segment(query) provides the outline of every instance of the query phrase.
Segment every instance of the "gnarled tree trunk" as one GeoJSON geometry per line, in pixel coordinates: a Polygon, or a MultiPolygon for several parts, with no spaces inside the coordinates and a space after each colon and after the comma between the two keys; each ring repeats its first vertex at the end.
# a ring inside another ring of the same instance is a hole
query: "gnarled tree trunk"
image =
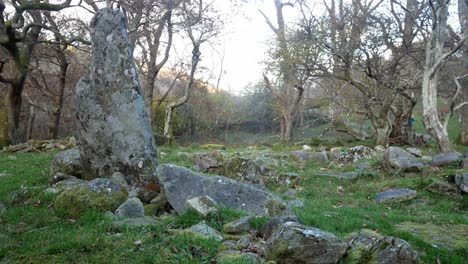
{"type": "MultiPolygon", "coordinates": [[[[468,146],[468,105],[464,105],[460,110],[461,119],[460,130],[458,137],[458,143],[462,145],[468,146]]],[[[458,13],[460,25],[462,32],[462,36],[466,38],[468,35],[468,0],[458,0],[458,13]]],[[[462,64],[464,69],[468,69],[468,43],[466,40],[462,48],[462,64]]],[[[462,82],[462,87],[464,87],[461,92],[462,92],[462,99],[464,102],[468,102],[468,78],[465,78],[462,82]]]]}

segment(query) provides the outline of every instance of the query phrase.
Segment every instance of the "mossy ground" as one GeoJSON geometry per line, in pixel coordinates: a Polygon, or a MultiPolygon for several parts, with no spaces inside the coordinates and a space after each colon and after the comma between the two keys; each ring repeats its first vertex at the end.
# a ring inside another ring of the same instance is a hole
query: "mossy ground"
{"type": "MultiPolygon", "coordinates": [[[[127,229],[116,232],[109,221],[100,213],[89,211],[79,218],[73,218],[69,212],[53,209],[54,195],[46,195],[42,191],[47,188],[50,162],[55,153],[44,154],[0,154],[0,173],[7,173],[12,176],[0,177],[0,199],[7,207],[7,212],[0,216],[0,262],[13,263],[59,263],[72,262],[88,263],[210,263],[221,247],[218,242],[171,231],[180,228],[184,228],[197,223],[201,220],[197,215],[190,212],[180,216],[166,218],[153,228],[127,229]],[[22,199],[11,199],[12,193],[19,190],[21,186],[28,188],[22,199]],[[140,247],[134,244],[138,239],[142,242],[140,247]]],[[[316,176],[323,165],[310,163],[302,165],[288,158],[288,166],[281,168],[282,172],[298,172],[301,178],[297,196],[305,201],[305,207],[295,211],[300,219],[306,224],[334,233],[343,238],[349,234],[365,228],[375,230],[385,234],[399,237],[406,240],[419,251],[424,252],[422,259],[424,263],[466,263],[468,249],[462,248],[452,251],[436,247],[412,233],[398,228],[401,223],[431,223],[438,226],[468,224],[468,214],[462,202],[467,199],[442,196],[427,192],[425,188],[435,179],[443,180],[456,172],[449,168],[424,176],[420,174],[395,175],[377,170],[357,179],[347,180],[316,176]],[[419,192],[415,200],[391,204],[375,204],[374,199],[376,193],[385,189],[395,187],[413,188],[419,192]]],[[[193,161],[177,152],[207,152],[198,146],[159,148],[160,163],[170,163],[191,167],[193,161]]],[[[224,209],[220,213],[210,217],[206,222],[216,229],[221,230],[224,223],[242,216],[240,212],[224,209]]],[[[251,148],[234,148],[228,147],[225,151],[230,154],[240,152],[259,153],[271,149],[264,145],[251,148]]],[[[270,150],[279,155],[301,147],[304,142],[298,142],[287,145],[281,144],[270,150]]],[[[267,219],[255,220],[254,225],[262,226],[267,219]]],[[[227,261],[227,263],[250,263],[245,260],[227,261]]],[[[338,169],[342,171],[353,170],[355,165],[338,169]]],[[[433,154],[434,150],[424,149],[425,154],[433,154]]],[[[278,187],[277,192],[285,191],[286,187],[278,187]]],[[[378,167],[379,162],[375,160],[370,161],[378,167]]],[[[358,145],[354,142],[346,144],[358,145]]]]}

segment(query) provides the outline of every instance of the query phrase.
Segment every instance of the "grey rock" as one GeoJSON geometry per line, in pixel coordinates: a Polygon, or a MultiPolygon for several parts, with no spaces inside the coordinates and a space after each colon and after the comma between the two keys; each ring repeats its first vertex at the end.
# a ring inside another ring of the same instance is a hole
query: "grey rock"
{"type": "Polygon", "coordinates": [[[52,162],[50,175],[54,176],[59,173],[62,173],[66,175],[71,175],[82,179],[82,168],[80,160],[80,152],[78,148],[73,148],[62,152],[58,154],[54,157],[52,162]]]}
{"type": "Polygon", "coordinates": [[[295,189],[289,189],[283,194],[286,196],[291,198],[296,197],[297,193],[295,189]]]}
{"type": "Polygon", "coordinates": [[[50,187],[45,190],[44,191],[45,194],[57,194],[58,192],[56,188],[50,187]]]}
{"type": "Polygon", "coordinates": [[[457,174],[455,177],[455,182],[458,187],[462,192],[467,193],[468,193],[468,173],[463,173],[461,174],[457,174]]]}
{"type": "Polygon", "coordinates": [[[221,171],[223,166],[225,156],[221,151],[217,150],[206,153],[198,153],[192,156],[195,164],[195,169],[201,172],[209,173],[219,173],[220,169],[221,171]]]}
{"type": "Polygon", "coordinates": [[[267,182],[271,182],[278,183],[277,172],[276,168],[280,164],[278,160],[273,159],[264,157],[258,157],[254,158],[244,157],[235,156],[230,158],[225,161],[223,170],[222,174],[228,177],[243,183],[251,184],[259,188],[265,189],[267,182]]]}
{"type": "Polygon", "coordinates": [[[2,203],[0,201],[0,215],[2,215],[5,211],[6,213],[6,206],[2,203]]]}
{"type": "Polygon", "coordinates": [[[110,211],[106,211],[104,214],[105,217],[112,220],[118,219],[117,218],[114,213],[110,211]]]}
{"type": "Polygon", "coordinates": [[[337,263],[345,253],[348,245],[342,241],[332,233],[326,232],[316,228],[306,226],[293,222],[286,222],[281,225],[265,243],[265,250],[269,260],[275,261],[279,264],[286,263],[337,263]]]}
{"type": "Polygon", "coordinates": [[[117,192],[122,190],[123,186],[117,183],[116,183],[109,179],[101,178],[97,178],[87,182],[87,184],[91,190],[92,191],[99,193],[100,192],[117,192]]]}
{"type": "Polygon", "coordinates": [[[358,169],[362,170],[367,169],[373,168],[372,167],[372,166],[370,162],[364,161],[363,162],[359,162],[357,165],[358,169]]]}
{"type": "Polygon", "coordinates": [[[358,177],[359,175],[358,173],[354,172],[346,172],[342,173],[336,172],[321,172],[317,174],[319,175],[317,176],[331,177],[341,179],[354,179],[358,177]]]}
{"type": "Polygon", "coordinates": [[[114,172],[110,178],[110,179],[116,183],[121,185],[124,186],[128,185],[128,183],[125,178],[123,174],[119,172],[115,172],[115,174],[114,172]]]}
{"type": "Polygon", "coordinates": [[[462,168],[464,169],[468,169],[468,158],[465,158],[462,162],[462,168]]]}
{"type": "Polygon", "coordinates": [[[376,202],[380,203],[393,202],[397,202],[409,200],[415,198],[417,193],[415,190],[413,190],[405,188],[400,188],[402,189],[397,189],[387,190],[377,194],[376,199],[375,197],[376,202]]]}
{"type": "Polygon", "coordinates": [[[290,202],[289,200],[287,204],[289,208],[303,208],[305,205],[303,201],[301,200],[291,200],[290,202]]]}
{"type": "Polygon", "coordinates": [[[368,147],[360,145],[349,148],[349,149],[341,151],[341,155],[338,159],[339,162],[344,163],[354,163],[360,160],[364,159],[368,159],[372,158],[376,155],[375,151],[368,147]]]}
{"type": "Polygon", "coordinates": [[[390,236],[384,236],[370,230],[362,230],[361,232],[351,237],[348,242],[349,248],[346,256],[344,259],[345,263],[372,263],[391,264],[395,263],[408,264],[415,264],[419,263],[419,254],[413,249],[409,243],[404,240],[390,236]]]}
{"type": "Polygon", "coordinates": [[[454,165],[458,166],[458,163],[461,159],[462,157],[463,156],[458,153],[454,152],[449,152],[451,153],[442,153],[437,155],[432,158],[432,165],[438,167],[442,167],[450,165],[454,165]]]}
{"type": "Polygon", "coordinates": [[[416,159],[416,157],[410,153],[400,148],[396,147],[389,147],[384,153],[383,157],[383,161],[385,166],[405,172],[417,172],[421,171],[424,165],[416,159]]]}
{"type": "Polygon", "coordinates": [[[242,234],[240,233],[248,232],[251,228],[251,223],[250,225],[251,218],[250,216],[246,216],[234,221],[226,223],[223,227],[224,232],[231,234],[242,234]]]}
{"type": "Polygon", "coordinates": [[[125,173],[126,180],[132,186],[140,187],[147,192],[151,192],[153,197],[158,193],[151,187],[157,184],[157,178],[155,172],[157,161],[156,146],[145,105],[139,78],[133,61],[132,52],[128,39],[126,18],[119,9],[104,8],[97,11],[90,24],[90,32],[93,51],[88,72],[77,84],[75,94],[76,114],[78,121],[78,134],[84,179],[90,179],[102,177],[108,178],[114,173],[120,171],[125,173]]]}
{"type": "Polygon", "coordinates": [[[236,245],[236,241],[231,240],[227,240],[222,242],[223,247],[229,250],[233,250],[237,248],[236,245]]]}
{"type": "Polygon", "coordinates": [[[381,153],[383,153],[386,149],[385,147],[380,145],[376,145],[374,148],[375,151],[381,153]]]}
{"type": "Polygon", "coordinates": [[[191,198],[206,195],[210,197],[221,206],[223,206],[245,211],[249,214],[254,215],[272,215],[291,214],[284,203],[277,197],[267,192],[246,184],[221,176],[203,176],[182,167],[168,164],[164,164],[158,167],[157,174],[166,194],[168,201],[175,210],[179,213],[183,212],[187,209],[186,205],[186,201],[191,198]]]}
{"type": "Polygon", "coordinates": [[[430,156],[422,156],[421,159],[424,163],[432,163],[432,157],[430,156]]]}
{"type": "Polygon", "coordinates": [[[214,229],[206,224],[204,221],[201,222],[187,229],[187,231],[189,231],[200,235],[207,238],[211,238],[216,240],[218,241],[222,241],[223,239],[219,232],[214,229]]]}
{"type": "Polygon", "coordinates": [[[427,190],[433,193],[450,196],[458,196],[460,192],[457,188],[457,187],[452,185],[448,183],[438,182],[440,181],[433,181],[427,188],[427,190]]]}
{"type": "Polygon", "coordinates": [[[284,185],[288,186],[292,186],[297,184],[300,178],[299,174],[295,173],[287,172],[289,173],[283,173],[277,176],[276,180],[274,181],[278,184],[284,186],[284,185]]]}
{"type": "Polygon", "coordinates": [[[133,218],[129,218],[116,221],[112,222],[112,227],[119,230],[125,228],[138,228],[152,226],[157,225],[158,221],[152,217],[148,217],[144,216],[146,217],[133,218]]]}
{"type": "Polygon", "coordinates": [[[242,236],[236,244],[236,247],[241,250],[244,249],[245,249],[250,245],[251,241],[247,236],[242,236]]]}
{"type": "Polygon", "coordinates": [[[0,173],[0,179],[2,177],[6,177],[11,176],[11,175],[5,172],[4,173],[0,173]]]}
{"type": "Polygon", "coordinates": [[[187,209],[195,211],[198,214],[203,217],[205,217],[209,214],[218,211],[218,204],[211,197],[204,195],[187,200],[186,205],[187,209]]]}
{"type": "Polygon", "coordinates": [[[406,149],[407,151],[416,157],[420,157],[424,156],[422,154],[422,150],[418,149],[419,148],[410,147],[406,149]]]}
{"type": "Polygon", "coordinates": [[[85,184],[87,182],[83,180],[76,178],[72,178],[58,182],[55,186],[56,186],[57,193],[60,193],[67,190],[79,185],[85,184]]]}
{"type": "Polygon", "coordinates": [[[311,161],[318,163],[328,163],[329,161],[328,156],[326,151],[316,152],[309,151],[305,150],[298,150],[296,151],[292,151],[291,154],[293,157],[302,162],[311,161]]]}
{"type": "Polygon", "coordinates": [[[300,221],[298,217],[294,216],[284,216],[282,217],[275,217],[269,220],[267,224],[259,230],[261,235],[262,235],[264,240],[266,240],[270,238],[272,234],[276,232],[278,228],[280,228],[284,223],[289,222],[295,222],[300,223],[300,221]]]}
{"type": "Polygon", "coordinates": [[[74,176],[62,173],[59,172],[52,176],[49,181],[51,184],[55,184],[59,182],[64,180],[68,180],[72,179],[74,180],[79,179],[74,176]]]}
{"type": "Polygon", "coordinates": [[[137,198],[130,198],[121,205],[116,209],[115,214],[118,218],[122,219],[129,218],[135,218],[144,217],[144,210],[143,203],[137,198]]]}

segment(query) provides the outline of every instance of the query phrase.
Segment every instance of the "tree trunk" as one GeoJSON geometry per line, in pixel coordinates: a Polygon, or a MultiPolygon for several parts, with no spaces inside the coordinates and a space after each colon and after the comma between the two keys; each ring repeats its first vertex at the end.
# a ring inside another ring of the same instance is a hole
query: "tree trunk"
{"type": "Polygon", "coordinates": [[[30,108],[28,122],[26,132],[26,140],[28,140],[32,139],[33,132],[34,128],[35,118],[35,107],[32,105],[30,105],[30,108]]]}
{"type": "Polygon", "coordinates": [[[293,135],[294,121],[294,116],[295,115],[291,114],[290,115],[285,121],[285,131],[283,140],[286,141],[290,141],[293,135]]]}
{"type": "Polygon", "coordinates": [[[389,138],[391,131],[391,127],[387,121],[382,119],[383,120],[378,120],[374,122],[373,121],[376,135],[376,145],[380,145],[386,147],[389,145],[389,138]]]}
{"type": "Polygon", "coordinates": [[[415,133],[413,125],[409,125],[409,121],[412,117],[412,113],[415,106],[416,102],[412,100],[406,98],[400,97],[400,100],[395,104],[395,108],[394,112],[395,118],[393,122],[392,129],[390,136],[390,144],[407,145],[414,146],[414,139],[415,133]]]}
{"type": "Polygon", "coordinates": [[[17,144],[21,142],[19,133],[20,119],[21,115],[22,99],[22,95],[21,97],[24,81],[19,84],[16,83],[11,85],[11,87],[8,92],[8,110],[9,108],[8,117],[8,134],[11,144],[17,144]]]}

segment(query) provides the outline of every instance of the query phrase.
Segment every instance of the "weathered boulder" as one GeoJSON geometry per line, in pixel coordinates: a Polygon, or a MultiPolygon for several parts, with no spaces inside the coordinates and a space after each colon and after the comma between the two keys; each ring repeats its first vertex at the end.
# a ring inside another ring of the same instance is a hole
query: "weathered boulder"
{"type": "Polygon", "coordinates": [[[417,148],[411,147],[410,147],[406,149],[407,151],[416,157],[422,157],[423,155],[422,150],[417,148]]]}
{"type": "Polygon", "coordinates": [[[341,153],[340,157],[338,159],[339,162],[344,163],[353,163],[358,161],[362,159],[369,159],[375,156],[376,155],[375,151],[368,147],[360,145],[349,148],[349,149],[345,150],[342,150],[341,153]]]}
{"type": "Polygon", "coordinates": [[[61,181],[73,179],[78,179],[74,176],[70,175],[59,172],[59,173],[54,174],[50,179],[49,181],[51,184],[55,184],[61,181]]]}
{"type": "Polygon", "coordinates": [[[409,200],[415,198],[417,193],[415,190],[413,190],[405,188],[400,188],[402,189],[394,189],[388,190],[378,193],[375,199],[377,203],[395,202],[399,202],[409,200]]]}
{"type": "Polygon", "coordinates": [[[276,178],[277,172],[276,167],[280,166],[279,165],[279,161],[273,159],[262,157],[252,158],[235,156],[230,158],[225,161],[224,168],[222,175],[226,176],[244,183],[252,184],[260,188],[264,188],[268,183],[278,183],[276,178]]]}
{"type": "MultiPolygon", "coordinates": [[[[104,212],[107,211],[113,211],[127,199],[127,192],[123,187],[109,180],[109,179],[98,178],[91,181],[78,184],[62,191],[56,198],[54,205],[55,209],[66,210],[73,216],[79,216],[87,210],[92,209],[104,212]]],[[[59,183],[67,182],[65,180],[59,183]]]]}
{"type": "Polygon", "coordinates": [[[54,157],[52,162],[50,174],[52,177],[59,173],[67,175],[71,175],[80,178],[82,177],[82,168],[80,158],[80,152],[78,148],[73,148],[62,152],[58,154],[54,157]]]}
{"type": "Polygon", "coordinates": [[[269,260],[272,260],[279,264],[314,263],[337,263],[346,252],[347,245],[332,233],[326,232],[316,228],[304,226],[295,222],[286,222],[281,225],[265,243],[265,249],[269,260]]]}
{"type": "Polygon", "coordinates": [[[128,184],[123,174],[119,172],[115,172],[115,174],[114,172],[110,178],[110,179],[116,183],[121,185],[124,186],[128,185],[128,184]]]}
{"type": "Polygon", "coordinates": [[[461,174],[457,174],[455,177],[455,182],[458,187],[462,192],[467,193],[468,193],[468,173],[463,173],[461,174]]]}
{"type": "Polygon", "coordinates": [[[223,165],[225,156],[224,155],[221,151],[217,150],[206,153],[198,153],[193,155],[193,159],[195,164],[195,169],[201,172],[208,173],[218,173],[223,170],[223,165]]]}
{"type": "Polygon", "coordinates": [[[57,192],[58,193],[62,193],[62,192],[80,185],[85,184],[86,184],[86,181],[76,178],[70,178],[59,182],[55,185],[57,192]]]}
{"type": "Polygon", "coordinates": [[[250,225],[251,218],[250,216],[246,216],[231,222],[226,223],[223,227],[224,232],[231,234],[240,234],[246,232],[248,232],[251,228],[251,223],[250,225]]]}
{"type": "Polygon", "coordinates": [[[458,187],[452,185],[448,183],[438,182],[440,181],[433,181],[427,188],[427,190],[433,193],[450,196],[455,196],[459,195],[460,191],[456,188],[458,187]]]}
{"type": "Polygon", "coordinates": [[[420,172],[424,165],[416,159],[416,157],[410,153],[398,147],[389,147],[384,153],[383,157],[383,161],[385,166],[406,172],[420,172]]]}
{"type": "Polygon", "coordinates": [[[293,157],[302,162],[313,161],[311,162],[322,163],[328,163],[329,159],[326,151],[316,152],[314,152],[306,150],[298,150],[296,151],[292,151],[291,154],[293,157]]]}
{"type": "Polygon", "coordinates": [[[185,230],[196,234],[197,234],[203,237],[208,238],[214,239],[218,241],[222,241],[224,239],[223,238],[220,233],[208,225],[203,221],[185,230]]]}
{"type": "Polygon", "coordinates": [[[157,172],[159,180],[163,186],[168,201],[175,210],[180,213],[186,210],[186,201],[192,198],[206,195],[210,197],[221,206],[229,207],[245,211],[252,215],[272,215],[291,214],[284,203],[277,197],[267,192],[247,184],[244,184],[226,177],[218,176],[203,176],[196,173],[185,168],[168,164],[159,165],[157,172]]]}
{"type": "Polygon", "coordinates": [[[344,259],[344,263],[351,264],[370,263],[391,264],[395,263],[408,264],[415,264],[419,263],[419,254],[413,249],[409,243],[404,240],[390,236],[384,236],[370,230],[362,230],[361,232],[350,237],[348,244],[349,246],[347,254],[344,259]]]}
{"type": "Polygon", "coordinates": [[[115,216],[121,219],[130,218],[134,218],[143,217],[145,216],[144,211],[143,203],[137,198],[129,198],[122,204],[117,208],[115,212],[115,216]]]}
{"type": "Polygon", "coordinates": [[[460,161],[462,157],[463,156],[458,153],[454,152],[449,152],[451,153],[442,153],[437,155],[432,158],[432,165],[438,167],[442,167],[452,165],[458,166],[460,161]]]}
{"type": "Polygon", "coordinates": [[[155,170],[157,163],[156,147],[146,109],[139,78],[133,61],[132,50],[129,44],[125,15],[118,9],[105,8],[97,11],[90,24],[90,32],[93,51],[88,72],[77,84],[75,100],[82,168],[84,179],[103,178],[109,178],[114,172],[122,172],[128,183],[156,196],[155,188],[157,181],[155,170]]]}
{"type": "Polygon", "coordinates": [[[198,214],[203,217],[205,217],[210,213],[217,212],[218,210],[218,204],[211,197],[204,195],[206,196],[201,196],[197,197],[187,200],[186,205],[187,209],[195,211],[198,214]]]}
{"type": "Polygon", "coordinates": [[[300,219],[298,217],[294,216],[283,216],[281,217],[275,217],[269,220],[267,224],[265,225],[259,230],[264,240],[268,240],[284,223],[289,222],[295,222],[300,223],[300,219]]]}

